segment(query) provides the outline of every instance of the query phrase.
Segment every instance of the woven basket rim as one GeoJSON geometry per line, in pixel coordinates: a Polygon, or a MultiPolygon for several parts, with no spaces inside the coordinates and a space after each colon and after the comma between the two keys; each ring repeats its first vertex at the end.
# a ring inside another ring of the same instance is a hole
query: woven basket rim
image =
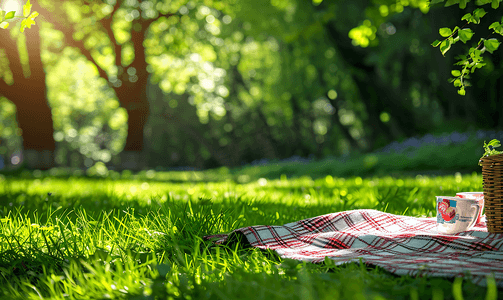
{"type": "Polygon", "coordinates": [[[503,161],[503,152],[502,154],[498,154],[487,156],[485,156],[480,159],[481,163],[485,163],[487,160],[487,163],[497,161],[503,161]]]}

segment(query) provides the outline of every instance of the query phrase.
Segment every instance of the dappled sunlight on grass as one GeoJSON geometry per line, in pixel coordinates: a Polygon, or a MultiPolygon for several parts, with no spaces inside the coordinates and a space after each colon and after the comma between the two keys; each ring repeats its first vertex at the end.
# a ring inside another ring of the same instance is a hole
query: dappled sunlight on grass
{"type": "MultiPolygon", "coordinates": [[[[355,209],[376,209],[391,213],[415,216],[433,216],[435,195],[453,195],[459,191],[481,191],[482,178],[477,174],[441,176],[344,178],[328,175],[314,179],[308,176],[288,179],[285,175],[278,179],[254,178],[243,184],[225,177],[222,181],[163,181],[145,178],[125,179],[72,177],[68,179],[45,177],[35,178],[1,177],[0,182],[0,285],[4,286],[3,295],[7,297],[19,297],[25,295],[53,297],[62,293],[74,298],[86,295],[97,298],[155,294],[176,297],[187,296],[194,299],[204,295],[226,295],[231,298],[238,297],[244,291],[254,291],[267,298],[289,295],[294,298],[300,298],[298,285],[305,286],[301,290],[312,295],[327,295],[319,291],[327,288],[340,297],[349,295],[341,289],[366,297],[373,295],[389,295],[389,286],[403,298],[409,299],[409,284],[421,290],[429,285],[428,281],[391,275],[382,270],[354,267],[315,265],[282,260],[273,254],[252,249],[248,250],[237,244],[216,247],[202,240],[202,236],[228,232],[241,227],[255,225],[278,225],[333,212],[355,209]]],[[[449,288],[449,280],[441,280],[449,288]]],[[[483,287],[469,287],[484,291],[483,287]]]]}

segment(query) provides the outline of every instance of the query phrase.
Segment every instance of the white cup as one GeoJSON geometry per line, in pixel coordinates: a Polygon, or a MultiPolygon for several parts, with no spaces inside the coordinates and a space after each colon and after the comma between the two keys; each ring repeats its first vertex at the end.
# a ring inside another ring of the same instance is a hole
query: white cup
{"type": "Polygon", "coordinates": [[[477,224],[481,222],[481,218],[483,214],[484,204],[484,196],[483,192],[458,192],[460,193],[456,193],[456,197],[472,199],[478,200],[480,207],[479,215],[478,215],[476,223],[477,224]]]}
{"type": "Polygon", "coordinates": [[[437,230],[440,233],[449,234],[453,234],[468,230],[476,223],[481,208],[478,200],[465,198],[444,196],[436,196],[437,230]]]}

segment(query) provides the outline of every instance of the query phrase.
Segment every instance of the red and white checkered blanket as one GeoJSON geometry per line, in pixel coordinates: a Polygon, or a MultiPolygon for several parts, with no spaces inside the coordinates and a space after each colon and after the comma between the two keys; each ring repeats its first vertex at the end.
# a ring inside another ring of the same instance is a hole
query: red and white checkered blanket
{"type": "MultiPolygon", "coordinates": [[[[493,273],[498,285],[503,288],[503,234],[488,233],[485,223],[479,224],[470,230],[453,235],[437,234],[435,218],[420,218],[389,214],[374,210],[354,210],[328,214],[278,226],[253,226],[241,228],[233,231],[243,233],[251,246],[263,249],[274,249],[281,257],[317,263],[321,262],[327,257],[333,260],[337,265],[352,262],[360,262],[360,258],[366,264],[378,266],[398,275],[453,277],[462,276],[469,278],[475,283],[485,285],[486,275],[493,273]]],[[[219,243],[225,241],[228,235],[215,235],[206,238],[220,237],[219,243]]]]}

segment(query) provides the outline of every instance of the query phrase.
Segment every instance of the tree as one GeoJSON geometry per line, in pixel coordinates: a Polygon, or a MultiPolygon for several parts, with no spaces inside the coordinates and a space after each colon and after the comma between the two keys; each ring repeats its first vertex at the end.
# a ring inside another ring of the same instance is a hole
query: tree
{"type": "MultiPolygon", "coordinates": [[[[15,39],[11,39],[9,30],[0,30],[0,40],[9,42],[3,44],[5,57],[8,61],[9,70],[3,70],[3,78],[0,82],[0,94],[6,97],[16,105],[18,125],[22,131],[24,159],[28,167],[46,169],[54,165],[54,154],[55,144],[53,133],[52,113],[47,101],[47,93],[44,68],[42,62],[40,51],[40,35],[38,26],[21,33],[13,33],[15,39]],[[25,50],[22,52],[18,51],[18,45],[25,50]]],[[[27,2],[24,15],[30,16],[30,8],[27,9],[27,2]]],[[[21,24],[21,28],[30,26],[21,24]]]]}
{"type": "Polygon", "coordinates": [[[48,2],[36,7],[65,37],[65,42],[69,46],[78,48],[84,56],[96,66],[99,76],[108,82],[109,86],[113,88],[122,107],[126,109],[128,116],[128,132],[123,153],[123,167],[130,168],[141,168],[141,153],[144,148],[144,127],[149,115],[149,104],[147,98],[146,89],[148,81],[148,64],[146,60],[144,40],[150,25],[161,18],[169,18],[174,14],[167,12],[173,7],[164,6],[161,2],[141,1],[131,1],[126,3],[122,1],[91,1],[90,3],[81,1],[67,1],[63,2],[48,2]],[[159,12],[156,7],[162,7],[159,12]]]}
{"type": "MultiPolygon", "coordinates": [[[[434,94],[436,87],[431,85],[428,73],[412,71],[416,69],[427,70],[428,62],[424,61],[425,51],[418,46],[410,47],[430,33],[419,30],[428,28],[424,14],[428,9],[426,1],[402,1],[407,7],[396,1],[380,1],[376,4],[365,1],[338,2],[314,1],[314,5],[304,1],[284,1],[280,3],[272,2],[273,8],[267,7],[269,1],[262,1],[260,5],[267,8],[263,14],[269,22],[250,12],[251,8],[238,16],[253,24],[256,31],[264,32],[277,38],[281,47],[291,47],[296,44],[303,45],[294,51],[305,55],[294,60],[288,65],[297,66],[299,61],[306,60],[304,67],[296,72],[282,72],[282,77],[293,84],[278,85],[279,89],[287,85],[289,92],[303,88],[301,98],[307,97],[311,101],[333,90],[332,95],[338,95],[336,100],[331,99],[336,110],[332,124],[346,141],[357,140],[361,148],[370,149],[381,146],[391,140],[427,131],[436,123],[425,121],[435,116],[427,111],[432,102],[425,101],[424,109],[421,100],[427,93],[434,94]],[[315,82],[307,84],[304,74],[309,74],[313,67],[319,69],[315,82]],[[421,106],[421,116],[417,112],[421,106]],[[272,26],[273,21],[280,24],[272,26]],[[318,85],[325,81],[326,85],[318,85]]],[[[353,150],[358,149],[353,142],[353,150]]]]}
{"type": "MultiPolygon", "coordinates": [[[[476,96],[450,96],[452,85],[439,79],[451,71],[430,59],[444,59],[434,48],[427,46],[437,33],[430,30],[447,20],[459,20],[462,15],[444,14],[436,8],[426,14],[426,1],[379,1],[378,5],[364,0],[314,3],[297,0],[274,1],[264,0],[231,3],[215,1],[181,1],[170,7],[160,1],[127,1],[122,2],[76,1],[52,2],[41,0],[40,5],[51,11],[50,20],[60,37],[50,43],[67,45],[59,56],[52,56],[59,71],[44,60],[48,71],[50,99],[56,122],[56,136],[62,147],[86,157],[86,167],[100,155],[89,155],[89,151],[103,151],[111,145],[98,141],[104,136],[116,135],[116,131],[102,130],[108,132],[95,141],[94,135],[79,131],[74,140],[67,139],[68,128],[100,127],[93,120],[110,118],[113,113],[89,113],[77,107],[77,103],[100,98],[91,105],[106,109],[104,103],[117,97],[121,102],[120,124],[122,139],[126,130],[145,133],[145,138],[129,139],[144,142],[142,153],[150,165],[170,167],[177,166],[214,167],[224,165],[234,166],[262,158],[281,159],[294,155],[307,156],[314,154],[319,157],[372,150],[394,140],[427,132],[451,121],[479,119],[474,113],[477,107],[476,96]],[[129,104],[138,104],[142,112],[135,124],[132,116],[126,129],[124,113],[129,104]],[[75,139],[92,139],[92,147],[75,146],[75,139]],[[78,69],[85,65],[86,72],[62,71],[66,64],[78,69]],[[140,82],[140,74],[147,74],[145,84],[140,82]],[[63,103],[71,99],[74,110],[63,103]],[[63,121],[59,119],[63,110],[68,110],[63,121]],[[74,84],[80,75],[84,84],[74,84]],[[98,93],[87,90],[92,85],[98,93]]],[[[141,152],[133,146],[133,165],[141,152]]],[[[490,102],[498,108],[497,92],[490,102]]],[[[120,143],[114,142],[115,152],[120,151],[120,143]]],[[[452,59],[452,50],[445,58],[452,59]]]]}

